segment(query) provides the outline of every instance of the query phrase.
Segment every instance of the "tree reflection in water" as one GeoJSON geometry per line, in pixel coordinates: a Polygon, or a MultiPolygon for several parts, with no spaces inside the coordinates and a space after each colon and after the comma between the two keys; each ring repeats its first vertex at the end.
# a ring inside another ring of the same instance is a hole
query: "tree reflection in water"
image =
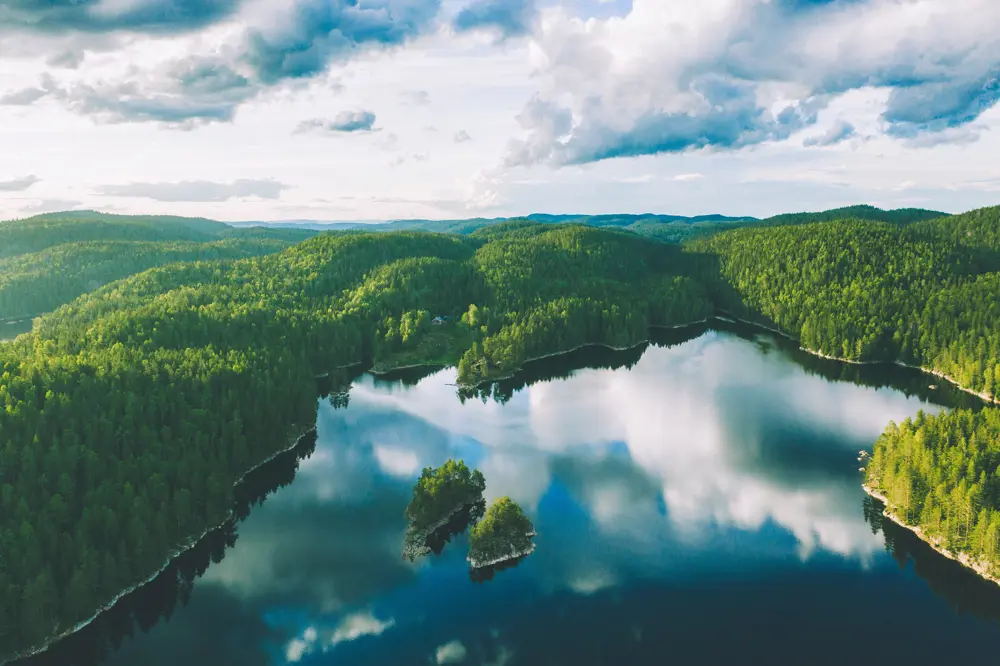
{"type": "Polygon", "coordinates": [[[202,537],[195,546],[178,556],[158,575],[140,588],[122,598],[109,610],[101,614],[83,629],[59,641],[43,653],[13,662],[8,666],[98,666],[139,631],[146,634],[163,621],[169,620],[177,610],[188,604],[196,580],[204,574],[212,563],[220,563],[225,554],[237,541],[237,525],[248,517],[252,509],[277,490],[290,484],[294,478],[301,460],[309,457],[316,448],[316,434],[315,429],[301,438],[297,446],[247,475],[234,491],[236,500],[231,520],[202,537]]]}
{"type": "Polygon", "coordinates": [[[957,562],[941,555],[913,533],[883,515],[884,503],[867,495],[862,503],[865,518],[874,533],[882,532],[885,542],[885,549],[894,559],[902,570],[912,561],[914,573],[927,583],[933,593],[947,602],[954,611],[961,615],[968,613],[1000,623],[1000,586],[983,578],[957,562]]]}

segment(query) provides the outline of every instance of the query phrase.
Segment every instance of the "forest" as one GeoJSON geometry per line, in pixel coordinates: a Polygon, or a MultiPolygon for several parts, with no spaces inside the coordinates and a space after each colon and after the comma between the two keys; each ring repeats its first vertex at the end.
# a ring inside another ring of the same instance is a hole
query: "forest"
{"type": "MultiPolygon", "coordinates": [[[[590,344],[624,348],[646,341],[651,327],[695,323],[722,309],[782,330],[818,352],[859,361],[898,361],[935,369],[977,392],[995,394],[1000,383],[1000,265],[998,249],[999,208],[959,216],[753,224],[682,244],[661,242],[621,228],[521,220],[494,222],[464,233],[277,230],[234,228],[210,220],[104,216],[85,213],[0,223],[0,267],[11,267],[4,283],[35,271],[33,279],[10,289],[11,298],[46,283],[54,294],[31,332],[0,346],[0,660],[33,647],[88,618],[123,589],[155,575],[166,559],[227,518],[234,505],[234,485],[245,472],[294,444],[316,421],[317,378],[353,365],[389,368],[421,361],[454,364],[465,386],[510,376],[529,359],[590,344]]],[[[921,458],[942,475],[896,460],[913,447],[880,440],[890,500],[906,485],[932,484],[938,514],[927,517],[989,554],[991,510],[1000,510],[992,490],[980,490],[961,525],[952,516],[975,483],[990,489],[990,441],[995,445],[1000,428],[993,409],[933,422],[942,439],[913,435],[932,451],[921,458]],[[976,532],[983,508],[987,526],[976,532]]]]}
{"type": "Polygon", "coordinates": [[[873,456],[866,466],[866,484],[886,499],[889,511],[906,524],[918,527],[938,547],[968,556],[982,572],[995,578],[1000,576],[1000,434],[1000,409],[987,408],[978,411],[959,410],[936,416],[921,414],[900,424],[891,424],[875,444],[873,456]]]}
{"type": "MultiPolygon", "coordinates": [[[[896,362],[932,370],[995,402],[1000,391],[1000,208],[989,208],[960,215],[906,223],[846,220],[791,226],[740,229],[691,244],[688,250],[718,259],[714,274],[704,273],[714,302],[726,311],[780,330],[798,339],[805,348],[827,355],[857,362],[896,362]]],[[[960,409],[938,416],[919,415],[917,419],[887,426],[864,470],[867,485],[888,500],[888,511],[906,524],[917,527],[939,547],[968,556],[980,569],[995,577],[1000,573],[1000,408],[985,406],[978,410],[960,409]]]]}
{"type": "Polygon", "coordinates": [[[237,228],[207,219],[160,216],[112,216],[83,211],[74,213],[47,214],[27,219],[0,223],[0,322],[36,316],[49,312],[83,294],[97,289],[106,284],[151,268],[177,262],[203,261],[249,257],[276,252],[313,235],[313,231],[299,229],[237,228]]]}
{"type": "Polygon", "coordinates": [[[626,345],[645,340],[649,324],[680,324],[712,313],[700,284],[683,274],[689,259],[680,249],[623,232],[568,225],[516,224],[466,236],[407,232],[384,234],[345,232],[321,234],[277,253],[252,257],[168,264],[106,285],[39,318],[32,333],[0,346],[0,571],[0,656],[22,651],[84,620],[123,589],[154,574],[168,556],[229,516],[234,484],[245,471],[290,445],[315,423],[317,377],[351,364],[391,363],[399,354],[414,354],[431,338],[455,341],[448,351],[455,364],[470,350],[475,360],[463,370],[469,380],[511,371],[528,357],[591,343],[626,345]]]}

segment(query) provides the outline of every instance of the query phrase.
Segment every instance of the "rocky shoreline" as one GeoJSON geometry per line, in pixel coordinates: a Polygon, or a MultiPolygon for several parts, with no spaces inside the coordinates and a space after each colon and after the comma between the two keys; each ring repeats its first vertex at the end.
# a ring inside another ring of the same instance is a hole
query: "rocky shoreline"
{"type": "Polygon", "coordinates": [[[882,502],[885,506],[882,515],[915,535],[930,546],[937,553],[960,564],[974,572],[982,578],[1000,585],[1000,579],[990,572],[985,562],[978,560],[974,560],[965,553],[956,553],[940,545],[937,540],[923,532],[919,527],[910,525],[903,521],[889,510],[889,503],[886,497],[865,483],[861,485],[868,495],[882,502]]]}
{"type": "Polygon", "coordinates": [[[935,376],[948,382],[963,392],[973,395],[989,403],[1000,404],[1000,396],[995,397],[983,392],[978,392],[962,384],[953,378],[940,371],[925,367],[912,365],[899,361],[859,361],[830,355],[802,346],[799,340],[793,336],[775,328],[765,325],[761,323],[740,318],[728,312],[726,314],[738,322],[753,326],[774,333],[799,344],[799,350],[821,358],[854,365],[894,365],[917,370],[935,376]]]}
{"type": "MultiPolygon", "coordinates": [[[[529,547],[519,550],[511,548],[510,552],[496,558],[485,561],[474,560],[470,555],[467,559],[472,569],[480,569],[522,558],[533,553],[536,548],[536,544],[531,543],[529,547]]],[[[533,531],[526,536],[531,537],[536,536],[533,531]]]]}

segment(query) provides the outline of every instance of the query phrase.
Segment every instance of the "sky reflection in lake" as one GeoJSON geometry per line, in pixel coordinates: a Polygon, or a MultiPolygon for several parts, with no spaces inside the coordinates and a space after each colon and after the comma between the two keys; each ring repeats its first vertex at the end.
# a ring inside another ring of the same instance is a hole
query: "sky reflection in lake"
{"type": "Polygon", "coordinates": [[[996,623],[956,615],[909,571],[901,572],[884,550],[884,538],[864,517],[856,452],[869,447],[889,421],[942,408],[892,389],[837,382],[809,373],[769,337],[711,331],[676,346],[647,349],[632,369],[580,369],[567,378],[533,383],[504,403],[456,398],[453,370],[440,371],[407,388],[364,376],[355,383],[346,410],[320,404],[316,453],[301,463],[294,482],[273,495],[240,526],[236,545],[197,582],[189,605],[149,634],[127,642],[112,664],[471,664],[477,665],[662,663],[667,650],[676,663],[844,663],[859,652],[900,656],[900,646],[888,648],[872,627],[901,623],[925,637],[917,656],[958,653],[1000,638],[996,623]],[[442,553],[409,564],[401,555],[409,490],[423,466],[439,465],[450,457],[462,458],[485,473],[488,499],[507,494],[523,505],[537,527],[537,551],[518,565],[478,584],[469,580],[464,535],[451,540],[442,553]],[[878,609],[895,609],[888,621],[878,609]]]}

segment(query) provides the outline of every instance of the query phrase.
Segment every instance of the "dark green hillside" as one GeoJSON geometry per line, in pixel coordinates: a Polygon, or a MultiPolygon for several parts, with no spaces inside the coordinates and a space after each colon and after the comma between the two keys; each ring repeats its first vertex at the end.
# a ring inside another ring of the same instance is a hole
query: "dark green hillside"
{"type": "MultiPolygon", "coordinates": [[[[719,304],[743,317],[774,326],[795,337],[808,349],[857,361],[898,361],[930,369],[994,400],[1000,393],[1000,279],[997,240],[1000,235],[1000,209],[993,208],[905,225],[878,221],[846,220],[799,225],[740,229],[693,244],[690,251],[718,259],[722,274],[713,289],[719,304]]],[[[874,455],[866,468],[867,484],[887,499],[889,511],[908,524],[916,526],[938,546],[963,555],[989,575],[1000,577],[1000,409],[989,406],[979,411],[960,410],[939,416],[925,416],[889,427],[875,445],[874,455]]]]}
{"type": "Polygon", "coordinates": [[[856,361],[898,361],[938,370],[975,390],[997,394],[1000,377],[1000,275],[983,271],[977,250],[954,242],[949,234],[915,233],[908,228],[881,222],[850,220],[818,224],[742,229],[714,237],[694,247],[719,256],[726,285],[734,289],[722,302],[725,308],[770,323],[801,340],[807,348],[856,361]]]}
{"type": "MultiPolygon", "coordinates": [[[[52,303],[70,297],[70,290],[108,283],[41,318],[34,331],[0,347],[0,660],[76,624],[124,588],[148,577],[174,552],[225,518],[233,503],[233,483],[248,469],[269,458],[315,422],[317,374],[343,381],[339,368],[358,363],[386,368],[421,363],[457,364],[462,384],[509,375],[529,359],[591,343],[625,347],[645,340],[651,326],[691,323],[709,316],[717,306],[781,329],[820,353],[867,361],[902,361],[932,368],[975,390],[996,394],[1000,385],[1000,277],[988,264],[995,252],[997,214],[990,210],[914,224],[866,220],[751,226],[680,246],[647,239],[626,229],[510,220],[462,234],[334,232],[241,230],[226,238],[165,238],[169,234],[203,234],[210,227],[138,218],[56,218],[0,224],[0,231],[37,250],[0,257],[12,276],[1,291],[18,309],[28,284],[48,285],[52,303]],[[55,231],[77,234],[68,245],[55,231]],[[112,275],[141,271],[115,282],[112,275]]],[[[938,512],[921,508],[917,521],[931,521],[976,556],[995,558],[1000,549],[991,527],[1000,503],[993,487],[996,409],[917,426],[913,436],[890,429],[875,453],[881,465],[871,477],[897,507],[931,482],[938,512]],[[917,459],[914,441],[929,449],[917,459]]]]}
{"type": "Polygon", "coordinates": [[[97,241],[66,243],[38,252],[0,259],[0,320],[33,316],[51,311],[81,295],[114,281],[153,267],[176,262],[239,258],[271,253],[285,248],[290,244],[279,240],[258,239],[246,238],[202,243],[189,241],[172,242],[132,241],[97,241]]]}
{"type": "Polygon", "coordinates": [[[923,209],[911,208],[885,210],[869,205],[858,205],[818,212],[808,212],[783,214],[764,219],[760,222],[765,225],[781,225],[802,224],[831,221],[843,219],[856,219],[887,222],[897,224],[907,224],[927,220],[948,217],[947,213],[923,209]]]}
{"type": "Polygon", "coordinates": [[[124,587],[151,575],[171,552],[226,516],[238,476],[285,446],[290,435],[312,426],[315,416],[315,376],[352,362],[392,364],[437,355],[456,363],[464,356],[463,375],[471,379],[508,371],[528,357],[592,342],[626,345],[645,339],[649,323],[678,323],[705,316],[711,308],[693,281],[672,272],[680,266],[677,249],[628,234],[584,227],[539,225],[481,238],[406,232],[386,234],[345,233],[316,236],[279,253],[243,259],[174,264],[151,269],[99,289],[42,318],[34,332],[0,348],[0,484],[0,656],[33,645],[87,617],[124,587]],[[435,316],[452,316],[446,324],[431,324],[435,316]]]}
{"type": "Polygon", "coordinates": [[[64,243],[84,241],[204,241],[217,239],[230,228],[226,224],[205,219],[162,216],[119,216],[87,211],[46,214],[24,219],[0,222],[0,258],[35,252],[64,243]]]}
{"type": "Polygon", "coordinates": [[[208,219],[165,216],[119,216],[86,211],[50,214],[0,223],[0,321],[29,317],[48,312],[80,295],[106,284],[149,268],[175,262],[247,257],[274,252],[313,236],[317,232],[295,229],[234,228],[208,219]]]}

